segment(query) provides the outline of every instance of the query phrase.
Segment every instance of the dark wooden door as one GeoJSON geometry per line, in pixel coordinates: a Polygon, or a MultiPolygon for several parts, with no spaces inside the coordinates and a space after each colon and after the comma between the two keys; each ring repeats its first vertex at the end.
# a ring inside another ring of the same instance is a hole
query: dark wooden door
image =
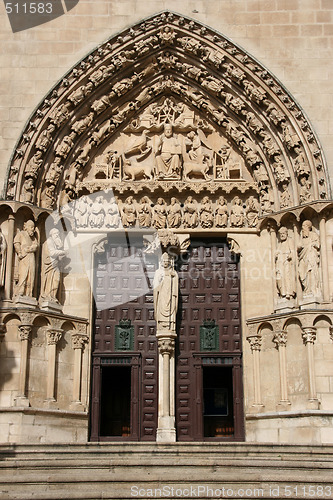
{"type": "Polygon", "coordinates": [[[157,262],[142,253],[142,239],[131,239],[130,243],[112,239],[105,246],[105,253],[96,256],[94,294],[95,302],[94,321],[95,325],[92,358],[92,378],[90,436],[91,441],[106,440],[156,440],[158,390],[157,377],[158,361],[153,304],[152,281],[157,262]],[[118,366],[129,367],[125,377],[130,377],[130,389],[126,386],[124,390],[130,390],[131,404],[129,425],[126,410],[126,401],[115,400],[115,392],[107,387],[112,383],[117,384],[118,372],[121,377],[121,370],[109,369],[118,366]],[[111,404],[111,400],[116,401],[115,408],[123,408],[124,427],[120,431],[111,430],[118,428],[103,424],[103,413],[111,404]],[[106,378],[108,383],[102,383],[106,378]]]}
{"type": "Polygon", "coordinates": [[[176,363],[176,408],[177,438],[184,441],[213,439],[228,440],[240,440],[244,439],[242,372],[242,356],[241,333],[239,263],[237,258],[231,254],[225,240],[213,241],[196,241],[192,239],[188,254],[179,259],[178,265],[180,296],[178,327],[178,345],[176,363]],[[216,399],[222,398],[223,393],[228,400],[228,414],[222,418],[225,411],[221,409],[218,422],[218,405],[215,410],[216,430],[213,432],[214,418],[207,410],[209,390],[214,392],[216,399]],[[222,382],[218,382],[215,387],[205,387],[207,376],[209,378],[209,368],[214,368],[216,377],[220,377],[222,382]],[[229,381],[224,383],[224,379],[229,381]]]}

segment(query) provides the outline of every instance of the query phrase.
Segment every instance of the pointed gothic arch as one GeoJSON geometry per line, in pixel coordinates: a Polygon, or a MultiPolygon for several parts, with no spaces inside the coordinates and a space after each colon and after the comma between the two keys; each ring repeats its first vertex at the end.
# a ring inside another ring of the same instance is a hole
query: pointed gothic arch
{"type": "MultiPolygon", "coordinates": [[[[249,191],[261,201],[261,215],[277,212],[318,200],[327,200],[330,196],[330,187],[323,154],[315,134],[303,111],[288,92],[268,70],[228,39],[199,23],[170,12],[164,12],[137,24],[99,46],[67,73],[41,103],[31,117],[13,153],[7,181],[6,198],[53,209],[59,204],[79,197],[83,194],[110,187],[119,192],[127,191],[137,193],[147,188],[152,192],[157,191],[156,182],[144,174],[132,177],[135,182],[125,182],[120,173],[116,183],[112,178],[107,182],[83,182],[96,157],[106,152],[120,134],[128,134],[122,149],[116,153],[121,158],[131,141],[145,130],[149,136],[161,132],[163,117],[158,113],[153,116],[154,125],[146,126],[141,117],[149,115],[149,110],[158,107],[160,113],[166,98],[175,106],[184,107],[195,120],[182,116],[183,124],[172,123],[185,136],[190,131],[200,129],[202,146],[207,135],[218,134],[220,141],[208,141],[215,154],[214,170],[187,180],[182,172],[177,180],[183,185],[169,183],[168,189],[229,193],[233,190],[240,192],[249,191]],[[217,173],[216,163],[223,165],[227,159],[223,156],[231,152],[247,174],[230,180],[221,167],[217,173]]],[[[176,122],[174,116],[164,116],[164,122],[176,122]]]]}

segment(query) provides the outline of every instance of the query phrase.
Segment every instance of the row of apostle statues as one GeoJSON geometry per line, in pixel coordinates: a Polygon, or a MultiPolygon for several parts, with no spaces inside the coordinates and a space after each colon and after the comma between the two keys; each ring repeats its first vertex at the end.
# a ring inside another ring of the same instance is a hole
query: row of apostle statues
{"type": "Polygon", "coordinates": [[[302,291],[303,297],[311,296],[316,297],[320,296],[321,289],[320,266],[320,239],[310,220],[305,220],[302,224],[301,233],[295,246],[293,238],[289,236],[287,227],[283,226],[278,230],[278,243],[275,255],[275,271],[277,291],[279,298],[289,300],[295,298],[297,293],[297,275],[302,291]]]}
{"type": "Polygon", "coordinates": [[[161,197],[157,198],[156,202],[151,201],[148,196],[143,196],[137,203],[133,196],[129,196],[122,202],[113,198],[109,202],[102,196],[91,197],[83,196],[75,201],[74,215],[77,228],[93,228],[98,229],[105,228],[109,229],[123,227],[152,227],[156,229],[166,229],[182,228],[193,229],[199,227],[206,229],[212,228],[237,227],[257,227],[259,212],[259,201],[252,195],[244,202],[236,195],[229,204],[224,196],[220,196],[213,202],[209,196],[204,196],[199,203],[191,196],[187,196],[184,202],[180,202],[176,197],[171,197],[170,202],[161,197]]]}

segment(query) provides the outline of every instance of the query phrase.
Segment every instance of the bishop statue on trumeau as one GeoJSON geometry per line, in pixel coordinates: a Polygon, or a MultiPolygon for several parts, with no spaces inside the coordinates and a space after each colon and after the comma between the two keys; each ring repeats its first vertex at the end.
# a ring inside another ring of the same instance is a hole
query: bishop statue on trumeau
{"type": "Polygon", "coordinates": [[[157,325],[157,332],[175,333],[176,329],[176,317],[178,305],[178,277],[177,273],[174,269],[172,257],[166,252],[162,254],[159,267],[155,273],[153,287],[154,285],[154,308],[155,318],[157,325]]]}

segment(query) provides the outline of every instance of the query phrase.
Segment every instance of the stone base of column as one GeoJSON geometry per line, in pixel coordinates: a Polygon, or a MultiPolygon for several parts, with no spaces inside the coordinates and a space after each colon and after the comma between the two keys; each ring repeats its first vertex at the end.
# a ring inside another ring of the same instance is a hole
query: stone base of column
{"type": "Polygon", "coordinates": [[[260,404],[252,404],[248,409],[248,413],[251,414],[255,414],[260,413],[264,410],[265,406],[260,404]]]}
{"type": "Polygon", "coordinates": [[[160,417],[158,420],[158,426],[156,438],[156,442],[161,443],[169,443],[176,442],[176,436],[175,421],[174,417],[168,416],[166,417],[160,417]]]}
{"type": "Polygon", "coordinates": [[[70,410],[74,411],[78,411],[83,412],[81,411],[86,411],[86,407],[79,401],[75,402],[72,402],[70,405],[70,410]]]}
{"type": "Polygon", "coordinates": [[[54,398],[51,398],[44,400],[44,406],[48,409],[58,409],[58,405],[56,400],[54,398]]]}
{"type": "Polygon", "coordinates": [[[291,404],[289,400],[281,400],[277,406],[276,408],[278,412],[289,411],[291,408],[291,404]]]}
{"type": "Polygon", "coordinates": [[[14,406],[19,407],[30,407],[30,402],[28,398],[24,396],[17,396],[14,400],[14,406]]]}
{"type": "Polygon", "coordinates": [[[319,410],[320,408],[320,401],[317,399],[309,399],[307,403],[307,409],[315,410],[319,410]]]}
{"type": "Polygon", "coordinates": [[[37,301],[34,297],[24,296],[16,296],[13,300],[16,306],[21,307],[32,307],[37,306],[37,301]]]}

